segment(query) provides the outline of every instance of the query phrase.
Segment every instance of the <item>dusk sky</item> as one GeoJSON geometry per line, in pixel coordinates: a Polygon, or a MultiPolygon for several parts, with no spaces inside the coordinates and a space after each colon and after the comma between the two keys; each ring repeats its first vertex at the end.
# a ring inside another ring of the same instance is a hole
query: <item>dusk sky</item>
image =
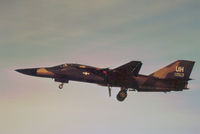
{"type": "Polygon", "coordinates": [[[200,134],[200,74],[199,70],[200,52],[200,0],[84,0],[0,0],[0,75],[0,134],[123,134],[186,134],[190,133],[195,134],[200,134]],[[188,86],[190,89],[182,92],[156,93],[128,92],[128,98],[123,102],[119,102],[115,99],[120,88],[112,88],[112,98],[108,97],[107,87],[103,87],[93,84],[74,82],[71,81],[67,84],[65,84],[63,90],[58,89],[58,83],[50,79],[27,76],[18,73],[13,70],[21,68],[53,66],[64,63],[77,63],[89,65],[97,67],[107,67],[114,68],[132,60],[137,60],[142,61],[143,65],[139,73],[147,75],[179,59],[196,61],[191,76],[194,80],[190,81],[188,86]]]}

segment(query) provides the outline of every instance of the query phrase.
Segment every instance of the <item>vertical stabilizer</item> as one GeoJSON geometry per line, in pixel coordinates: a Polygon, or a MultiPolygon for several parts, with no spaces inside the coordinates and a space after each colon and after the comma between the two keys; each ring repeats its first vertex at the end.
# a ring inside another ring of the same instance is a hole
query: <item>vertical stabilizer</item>
{"type": "Polygon", "coordinates": [[[193,61],[182,60],[178,60],[169,65],[149,75],[160,79],[180,79],[187,80],[191,79],[189,77],[193,68],[195,62],[193,61]]]}

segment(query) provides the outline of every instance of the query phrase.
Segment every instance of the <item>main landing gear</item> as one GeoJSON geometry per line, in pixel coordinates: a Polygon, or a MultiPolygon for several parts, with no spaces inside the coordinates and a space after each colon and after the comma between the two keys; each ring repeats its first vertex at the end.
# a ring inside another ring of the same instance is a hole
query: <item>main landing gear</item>
{"type": "MultiPolygon", "coordinates": [[[[121,87],[121,89],[117,95],[116,97],[118,101],[124,101],[126,99],[127,95],[128,88],[121,87]]],[[[107,85],[108,87],[108,92],[110,98],[111,96],[111,88],[109,84],[107,85]]],[[[132,91],[132,90],[131,89],[131,91],[132,91]]],[[[133,91],[134,91],[134,90],[133,89],[133,91]]]]}
{"type": "Polygon", "coordinates": [[[119,92],[116,97],[118,101],[124,101],[127,96],[127,89],[125,88],[121,88],[121,90],[119,92]]]}
{"type": "Polygon", "coordinates": [[[60,85],[58,86],[60,90],[61,88],[62,90],[64,83],[60,83],[62,84],[58,84],[60,85]]]}
{"type": "MultiPolygon", "coordinates": [[[[128,88],[121,87],[121,89],[117,95],[116,97],[118,101],[124,101],[127,96],[127,94],[128,88]]],[[[111,97],[111,87],[108,83],[107,87],[108,85],[108,89],[109,97],[111,97]]],[[[133,91],[135,90],[130,90],[133,91]]]]}

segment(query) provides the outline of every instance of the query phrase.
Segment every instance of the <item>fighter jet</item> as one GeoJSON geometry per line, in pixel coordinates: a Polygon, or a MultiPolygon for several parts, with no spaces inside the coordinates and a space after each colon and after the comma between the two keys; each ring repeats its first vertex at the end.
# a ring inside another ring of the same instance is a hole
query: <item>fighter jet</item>
{"type": "Polygon", "coordinates": [[[150,92],[164,92],[177,91],[181,91],[188,88],[187,86],[190,79],[190,75],[193,68],[195,62],[193,61],[181,60],[177,60],[169,65],[149,75],[145,75],[139,74],[140,69],[142,65],[142,61],[132,61],[128,63],[113,69],[107,68],[99,68],[86,65],[76,64],[64,64],[56,66],[50,67],[31,68],[25,69],[19,69],[15,70],[15,71],[28,75],[49,78],[53,78],[55,82],[60,82],[59,87],[62,90],[64,83],[68,83],[70,81],[76,81],[83,82],[92,83],[108,87],[109,95],[111,97],[111,87],[119,87],[120,90],[116,97],[118,101],[124,101],[127,96],[127,91],[150,92]]]}

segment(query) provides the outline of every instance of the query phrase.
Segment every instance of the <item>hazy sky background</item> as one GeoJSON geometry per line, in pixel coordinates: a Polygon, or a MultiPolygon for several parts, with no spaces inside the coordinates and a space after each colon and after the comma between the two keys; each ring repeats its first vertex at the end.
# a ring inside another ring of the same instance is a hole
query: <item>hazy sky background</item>
{"type": "Polygon", "coordinates": [[[186,134],[191,133],[195,134],[200,133],[200,90],[199,83],[200,75],[199,71],[200,49],[200,0],[84,0],[0,0],[0,75],[0,134],[123,134],[161,134],[186,134]],[[161,93],[145,93],[129,92],[126,101],[121,103],[114,98],[120,89],[113,88],[112,97],[109,99],[107,88],[92,84],[73,82],[64,85],[64,90],[58,90],[58,85],[53,80],[22,75],[14,71],[15,69],[32,67],[51,66],[64,63],[79,63],[101,67],[116,67],[132,60],[141,60],[143,64],[140,74],[149,74],[158,69],[178,59],[183,59],[196,61],[191,77],[195,79],[189,83],[190,90],[179,92],[172,92],[167,94],[161,93]]]}

